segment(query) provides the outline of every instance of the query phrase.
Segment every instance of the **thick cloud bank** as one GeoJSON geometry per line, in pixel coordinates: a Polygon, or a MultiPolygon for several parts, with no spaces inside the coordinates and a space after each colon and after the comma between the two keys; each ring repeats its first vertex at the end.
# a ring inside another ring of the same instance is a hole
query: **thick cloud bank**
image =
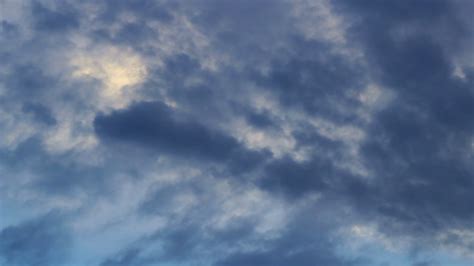
{"type": "Polygon", "coordinates": [[[0,213],[0,265],[121,265],[300,266],[411,265],[415,266],[470,265],[474,263],[474,111],[474,3],[469,0],[358,1],[346,0],[238,0],[157,1],[151,0],[110,1],[0,0],[0,213]]]}

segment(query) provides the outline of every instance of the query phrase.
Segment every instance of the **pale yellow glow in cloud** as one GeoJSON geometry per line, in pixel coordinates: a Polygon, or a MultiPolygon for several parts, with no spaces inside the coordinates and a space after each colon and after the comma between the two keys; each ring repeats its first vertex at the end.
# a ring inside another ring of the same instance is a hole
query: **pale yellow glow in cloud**
{"type": "Polygon", "coordinates": [[[145,65],[140,57],[132,52],[124,49],[119,49],[115,47],[104,47],[91,52],[85,50],[77,53],[71,58],[71,63],[74,68],[72,75],[76,78],[82,78],[87,77],[99,80],[103,84],[99,95],[103,98],[105,106],[115,108],[123,108],[133,99],[136,86],[143,82],[147,74],[147,70],[145,65]]]}

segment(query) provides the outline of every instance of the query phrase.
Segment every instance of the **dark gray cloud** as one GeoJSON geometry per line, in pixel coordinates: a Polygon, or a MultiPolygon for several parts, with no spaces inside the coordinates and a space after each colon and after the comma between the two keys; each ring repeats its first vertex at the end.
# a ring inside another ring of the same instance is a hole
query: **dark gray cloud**
{"type": "Polygon", "coordinates": [[[472,261],[474,201],[473,135],[474,79],[472,48],[474,37],[469,10],[474,7],[468,0],[364,1],[225,1],[201,0],[186,4],[173,1],[32,1],[21,4],[6,0],[0,8],[9,10],[0,20],[0,132],[1,211],[7,210],[10,218],[0,223],[0,257],[6,265],[157,265],[379,265],[386,254],[388,266],[403,260],[412,265],[439,265],[462,257],[472,261]],[[367,241],[388,253],[379,255],[351,247],[351,243],[367,241]],[[34,215],[56,210],[67,214],[68,220],[49,214],[32,220],[22,213],[33,211],[34,215]],[[86,248],[87,240],[96,239],[104,249],[86,248]],[[70,249],[74,256],[67,256],[73,240],[79,244],[70,249]],[[402,243],[396,254],[390,252],[402,243]]]}
{"type": "Polygon", "coordinates": [[[76,162],[71,158],[60,156],[50,155],[42,148],[41,144],[37,138],[33,138],[18,146],[14,152],[0,152],[0,158],[4,169],[8,170],[11,174],[4,177],[4,183],[5,185],[11,182],[15,186],[21,183],[21,177],[18,177],[18,173],[20,173],[26,169],[35,173],[36,178],[28,183],[23,184],[24,188],[29,187],[47,194],[59,194],[66,195],[81,191],[86,191],[89,193],[94,194],[102,190],[104,183],[108,181],[103,177],[106,172],[102,168],[91,166],[87,167],[76,162]]]}
{"type": "Polygon", "coordinates": [[[373,64],[373,75],[383,84],[396,92],[397,98],[385,109],[377,114],[368,131],[369,137],[361,148],[367,164],[375,171],[376,185],[371,188],[376,204],[371,204],[379,213],[393,217],[397,221],[415,227],[417,231],[428,231],[443,228],[453,222],[467,224],[474,211],[466,203],[472,200],[469,191],[473,184],[473,170],[467,160],[471,151],[472,124],[470,120],[474,111],[471,103],[474,99],[471,80],[461,81],[453,75],[453,52],[469,33],[456,14],[456,4],[444,1],[418,1],[412,4],[402,2],[383,4],[376,1],[355,6],[347,0],[347,7],[354,16],[361,18],[359,24],[354,25],[356,37],[363,46],[369,59],[373,64]],[[443,28],[449,28],[448,32],[443,32],[443,28]],[[435,24],[439,29],[431,29],[435,24]],[[429,29],[422,28],[431,24],[429,29]]]}
{"type": "Polygon", "coordinates": [[[161,103],[142,103],[137,105],[131,106],[129,110],[119,111],[107,116],[100,116],[95,119],[94,126],[97,134],[102,137],[121,140],[130,142],[154,149],[162,149],[173,152],[174,149],[178,153],[196,153],[195,157],[209,157],[215,159],[228,157],[234,148],[238,146],[236,140],[208,129],[198,123],[189,121],[180,121],[176,118],[172,117],[174,111],[161,103]]]}
{"type": "Polygon", "coordinates": [[[334,253],[334,247],[330,240],[326,239],[324,235],[316,231],[309,232],[310,228],[314,231],[314,225],[303,222],[295,225],[279,238],[268,243],[263,250],[248,252],[240,252],[231,255],[216,263],[216,265],[223,266],[252,265],[299,265],[303,266],[316,265],[346,266],[353,265],[372,265],[369,261],[362,259],[345,259],[334,253]]]}
{"type": "Polygon", "coordinates": [[[14,96],[23,98],[27,94],[36,98],[43,94],[47,90],[54,86],[56,81],[54,77],[49,77],[45,72],[45,71],[38,66],[29,64],[21,64],[17,65],[13,65],[10,75],[9,75],[4,79],[6,87],[12,89],[8,91],[14,96]]]}
{"type": "Polygon", "coordinates": [[[118,111],[109,115],[96,117],[94,123],[94,127],[97,134],[105,140],[109,139],[139,145],[146,149],[156,150],[154,151],[169,153],[174,155],[199,159],[209,159],[228,163],[234,169],[240,172],[240,168],[246,169],[251,168],[263,162],[270,154],[264,151],[253,151],[246,148],[233,138],[222,133],[217,130],[205,126],[184,116],[179,116],[173,110],[162,103],[156,102],[152,103],[142,103],[132,106],[128,109],[123,111],[118,111]]]}
{"type": "Polygon", "coordinates": [[[285,158],[283,159],[274,161],[269,164],[266,169],[266,178],[263,179],[261,186],[274,190],[283,192],[293,196],[300,196],[309,191],[320,191],[327,188],[329,180],[333,175],[334,168],[331,162],[316,158],[316,159],[306,163],[299,163],[290,158],[285,158]]]}
{"type": "Polygon", "coordinates": [[[291,47],[297,51],[296,54],[282,56],[274,56],[270,66],[270,73],[263,76],[256,77],[256,83],[268,88],[279,97],[280,102],[285,106],[298,107],[302,106],[311,114],[318,114],[336,121],[341,120],[347,123],[355,119],[352,113],[345,110],[342,112],[335,106],[333,102],[347,107],[345,108],[355,109],[359,103],[348,97],[347,92],[353,90],[359,90],[364,83],[364,74],[360,72],[360,66],[341,56],[329,54],[327,44],[316,41],[309,41],[304,39],[294,38],[290,38],[291,47]]]}
{"type": "MultiPolygon", "coordinates": [[[[377,112],[368,126],[366,139],[360,147],[364,162],[373,173],[374,179],[367,183],[350,177],[347,182],[340,183],[336,190],[343,189],[341,194],[369,219],[379,221],[383,233],[390,239],[400,235],[412,237],[421,245],[431,245],[433,235],[440,235],[454,227],[472,228],[473,209],[469,203],[473,200],[470,191],[473,187],[474,173],[469,161],[472,156],[472,125],[473,103],[472,78],[468,75],[461,79],[453,74],[457,47],[462,47],[470,33],[457,14],[456,5],[445,1],[418,2],[411,4],[402,2],[383,4],[377,1],[358,4],[343,0],[342,8],[358,21],[351,30],[354,42],[360,44],[371,64],[370,75],[384,86],[394,91],[396,97],[386,108],[377,112]]],[[[457,241],[447,240],[443,244],[453,244],[457,241]]],[[[303,185],[300,191],[308,188],[303,185]]],[[[295,167],[292,173],[297,172],[295,167]]]]}
{"type": "Polygon", "coordinates": [[[124,12],[130,12],[141,16],[140,19],[164,21],[166,22],[172,20],[173,17],[170,11],[178,5],[177,3],[169,3],[166,1],[164,1],[137,0],[139,1],[123,1],[119,2],[111,1],[106,1],[99,4],[100,10],[99,15],[99,19],[106,22],[112,22],[117,21],[124,12]]]}
{"type": "Polygon", "coordinates": [[[71,5],[63,4],[57,6],[57,10],[54,10],[44,5],[38,1],[33,1],[31,9],[31,14],[33,21],[33,25],[35,29],[39,31],[54,32],[61,32],[79,27],[79,15],[77,11],[71,5]]]}
{"type": "Polygon", "coordinates": [[[50,126],[56,124],[56,120],[55,119],[52,115],[50,110],[46,107],[40,104],[36,103],[25,103],[23,106],[22,110],[26,113],[32,114],[35,119],[35,120],[40,121],[40,122],[50,126]]]}
{"type": "Polygon", "coordinates": [[[6,227],[0,233],[0,259],[7,265],[63,265],[67,260],[71,243],[71,237],[61,218],[54,214],[49,214],[23,223],[18,225],[6,227]]]}

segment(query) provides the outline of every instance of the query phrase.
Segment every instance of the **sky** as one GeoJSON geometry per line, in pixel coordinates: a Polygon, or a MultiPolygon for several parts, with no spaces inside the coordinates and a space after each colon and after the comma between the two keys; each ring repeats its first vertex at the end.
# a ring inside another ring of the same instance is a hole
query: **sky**
{"type": "Polygon", "coordinates": [[[0,0],[0,266],[437,266],[474,266],[474,19],[474,1],[468,0],[156,0],[0,0]]]}

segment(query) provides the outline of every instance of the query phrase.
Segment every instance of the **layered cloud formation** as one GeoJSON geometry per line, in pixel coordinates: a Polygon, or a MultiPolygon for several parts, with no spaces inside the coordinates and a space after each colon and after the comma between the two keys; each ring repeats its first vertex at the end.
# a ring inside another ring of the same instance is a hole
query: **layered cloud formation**
{"type": "Polygon", "coordinates": [[[474,35],[474,3],[469,0],[362,1],[342,0],[238,0],[157,1],[147,0],[113,1],[0,0],[0,209],[0,265],[98,265],[310,266],[417,266],[472,265],[474,261],[474,35]]]}

